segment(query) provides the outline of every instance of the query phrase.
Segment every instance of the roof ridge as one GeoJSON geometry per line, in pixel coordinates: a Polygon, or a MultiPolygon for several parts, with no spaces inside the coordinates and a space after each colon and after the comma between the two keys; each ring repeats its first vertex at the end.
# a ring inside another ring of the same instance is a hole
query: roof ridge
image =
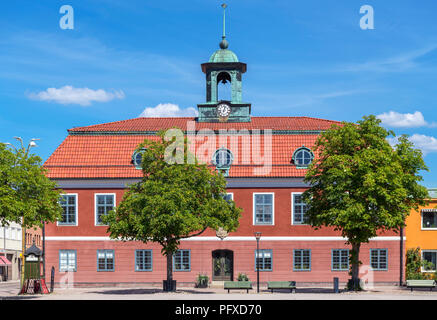
{"type": "MultiPolygon", "coordinates": [[[[198,117],[137,117],[128,119],[109,122],[100,123],[92,125],[86,126],[74,127],[70,129],[67,129],[68,132],[73,131],[79,131],[82,129],[89,129],[105,125],[113,125],[125,123],[138,120],[173,120],[180,119],[178,120],[189,119],[194,120],[198,117]]],[[[254,116],[251,118],[258,119],[309,119],[333,123],[341,123],[341,121],[325,119],[313,117],[303,116],[254,116]]]]}
{"type": "Polygon", "coordinates": [[[114,121],[101,123],[87,126],[74,127],[70,129],[67,129],[68,132],[72,131],[70,130],[75,130],[83,128],[87,128],[104,125],[121,123],[135,120],[147,118],[145,119],[196,119],[196,117],[135,117],[137,118],[133,118],[122,120],[114,121]]]}
{"type": "Polygon", "coordinates": [[[326,119],[314,117],[303,116],[300,118],[304,118],[318,120],[332,122],[336,122],[340,123],[343,121],[333,120],[326,119]]]}

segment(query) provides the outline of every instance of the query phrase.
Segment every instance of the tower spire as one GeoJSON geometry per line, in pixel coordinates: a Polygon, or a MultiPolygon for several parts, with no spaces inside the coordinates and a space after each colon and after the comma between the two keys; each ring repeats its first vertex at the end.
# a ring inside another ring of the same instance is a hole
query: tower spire
{"type": "Polygon", "coordinates": [[[227,49],[229,45],[229,44],[226,39],[225,26],[225,10],[228,4],[224,3],[220,6],[223,8],[223,30],[222,41],[220,43],[220,48],[223,49],[227,49]]]}

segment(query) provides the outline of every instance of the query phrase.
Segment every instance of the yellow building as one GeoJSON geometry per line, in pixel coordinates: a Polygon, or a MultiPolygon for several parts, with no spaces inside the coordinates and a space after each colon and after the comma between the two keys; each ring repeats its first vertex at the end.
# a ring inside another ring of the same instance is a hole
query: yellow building
{"type": "MultiPolygon", "coordinates": [[[[405,230],[406,240],[406,250],[419,247],[422,255],[422,259],[432,262],[436,267],[437,263],[437,189],[428,189],[430,200],[428,206],[420,207],[418,211],[413,210],[406,220],[406,226],[405,230]]],[[[432,272],[436,270],[428,270],[432,272]]]]}

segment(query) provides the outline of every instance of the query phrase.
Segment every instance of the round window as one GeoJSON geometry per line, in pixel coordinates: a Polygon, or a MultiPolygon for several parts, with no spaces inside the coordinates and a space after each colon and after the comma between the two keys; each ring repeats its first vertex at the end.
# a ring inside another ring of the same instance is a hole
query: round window
{"type": "Polygon", "coordinates": [[[142,150],[135,151],[132,157],[132,161],[134,165],[137,169],[141,169],[142,167],[142,160],[143,152],[146,150],[144,149],[140,149],[142,150]]]}
{"type": "Polygon", "coordinates": [[[309,149],[305,148],[301,148],[296,151],[293,158],[295,165],[300,166],[307,166],[312,162],[313,156],[313,155],[309,149]]]}
{"type": "Polygon", "coordinates": [[[214,155],[213,160],[214,164],[218,167],[230,167],[231,163],[232,165],[233,157],[231,151],[227,149],[222,148],[222,149],[217,150],[214,155]]]}

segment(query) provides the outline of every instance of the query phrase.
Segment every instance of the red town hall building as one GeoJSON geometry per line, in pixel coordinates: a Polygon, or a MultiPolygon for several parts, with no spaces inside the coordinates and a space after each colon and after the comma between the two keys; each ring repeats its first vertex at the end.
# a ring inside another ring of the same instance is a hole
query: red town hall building
{"type": "MultiPolygon", "coordinates": [[[[110,239],[106,226],[101,224],[101,216],[120,203],[127,185],[138,181],[142,177],[140,152],[135,152],[138,145],[146,139],[157,139],[156,134],[159,130],[177,127],[194,141],[196,156],[226,174],[228,195],[243,211],[238,230],[221,239],[214,230],[208,230],[199,236],[183,240],[173,261],[174,279],[180,284],[193,285],[199,274],[207,274],[212,281],[236,280],[239,273],[246,273],[251,281],[256,281],[256,258],[259,258],[260,282],[279,280],[293,280],[299,283],[331,283],[335,276],[345,283],[349,277],[348,246],[339,233],[330,228],[315,230],[305,222],[306,205],[302,202],[301,193],[309,187],[303,180],[307,167],[316,155],[311,150],[319,134],[339,122],[306,117],[251,117],[251,104],[242,101],[242,76],[246,71],[246,67],[229,48],[224,38],[219,48],[201,68],[206,76],[206,102],[198,105],[199,117],[185,118],[139,118],[70,129],[67,137],[45,163],[49,177],[57,182],[64,192],[61,202],[64,211],[61,221],[46,226],[46,273],[54,266],[56,282],[72,281],[75,286],[131,284],[143,285],[160,284],[166,277],[166,259],[161,253],[161,247],[156,243],[124,242],[110,239]],[[218,99],[218,82],[230,83],[231,99],[226,101],[218,99]],[[261,232],[260,249],[257,256],[255,232],[261,232]]],[[[361,247],[362,275],[367,276],[370,282],[393,283],[399,281],[400,259],[399,235],[386,231],[361,247]]]]}

